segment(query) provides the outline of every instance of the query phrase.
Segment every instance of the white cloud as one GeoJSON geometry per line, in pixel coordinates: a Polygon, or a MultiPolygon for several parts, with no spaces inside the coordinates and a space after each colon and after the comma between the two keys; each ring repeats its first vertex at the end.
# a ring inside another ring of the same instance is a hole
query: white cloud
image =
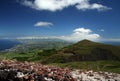
{"type": "Polygon", "coordinates": [[[78,28],[74,30],[75,33],[79,33],[88,34],[92,32],[90,29],[80,28],[78,28]]]}
{"type": "Polygon", "coordinates": [[[102,29],[98,29],[98,31],[104,32],[106,30],[102,29]]]}
{"type": "MultiPolygon", "coordinates": [[[[101,38],[99,34],[93,33],[93,31],[89,29],[86,29],[82,27],[81,28],[77,28],[73,30],[72,34],[64,36],[30,36],[20,37],[16,37],[12,39],[60,39],[68,41],[75,41],[75,42],[85,39],[97,41],[100,39],[98,38],[101,38]]],[[[11,38],[6,38],[9,39],[11,38]]]]}
{"type": "Polygon", "coordinates": [[[100,4],[94,3],[95,4],[90,4],[88,1],[88,0],[87,1],[82,3],[83,4],[78,4],[76,7],[77,9],[82,10],[94,10],[95,9],[99,11],[109,10],[112,9],[106,6],[104,6],[100,4]]]}
{"type": "Polygon", "coordinates": [[[83,28],[78,28],[72,31],[74,32],[70,35],[68,36],[62,36],[61,39],[72,41],[79,41],[85,39],[94,40],[98,40],[100,37],[100,35],[92,32],[92,30],[88,29],[86,29],[82,27],[83,28]]]}
{"type": "Polygon", "coordinates": [[[43,10],[54,11],[61,10],[70,6],[76,7],[78,10],[91,10],[95,9],[99,11],[107,10],[112,9],[108,7],[101,4],[95,3],[90,3],[90,0],[36,0],[32,1],[28,0],[21,0],[23,1],[20,0],[23,5],[33,8],[37,10],[43,10]]]}
{"type": "Polygon", "coordinates": [[[49,27],[54,25],[50,22],[38,22],[33,26],[40,27],[49,27]]]}

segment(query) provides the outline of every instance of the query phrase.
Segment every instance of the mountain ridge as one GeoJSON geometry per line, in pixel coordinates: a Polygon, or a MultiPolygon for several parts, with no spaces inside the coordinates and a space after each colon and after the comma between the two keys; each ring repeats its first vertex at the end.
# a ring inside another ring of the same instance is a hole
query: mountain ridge
{"type": "Polygon", "coordinates": [[[84,39],[86,40],[79,41],[79,42],[69,46],[62,48],[64,49],[59,50],[57,54],[54,55],[47,58],[46,62],[51,62],[49,61],[56,62],[64,62],[62,63],[66,62],[64,63],[68,62],[81,61],[91,61],[106,60],[120,60],[120,48],[119,46],[115,46],[106,44],[102,44],[102,43],[95,42],[88,40],[84,39]],[[58,59],[62,61],[57,61],[57,57],[59,57],[58,59]]]}

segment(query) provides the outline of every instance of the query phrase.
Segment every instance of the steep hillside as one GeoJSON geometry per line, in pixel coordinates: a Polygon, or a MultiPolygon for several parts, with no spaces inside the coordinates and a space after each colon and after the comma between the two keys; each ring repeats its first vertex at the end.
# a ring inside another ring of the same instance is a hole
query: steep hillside
{"type": "Polygon", "coordinates": [[[51,63],[58,62],[64,63],[68,62],[81,61],[92,61],[107,60],[115,60],[119,61],[120,59],[120,47],[116,46],[109,45],[100,43],[93,42],[88,40],[83,40],[75,44],[64,48],[58,51],[57,54],[51,56],[47,58],[44,62],[53,62],[51,63]]]}

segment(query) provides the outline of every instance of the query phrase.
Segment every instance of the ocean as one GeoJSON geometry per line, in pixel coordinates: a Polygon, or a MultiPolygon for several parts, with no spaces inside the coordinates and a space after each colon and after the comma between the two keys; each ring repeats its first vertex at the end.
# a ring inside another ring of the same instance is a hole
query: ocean
{"type": "Polygon", "coordinates": [[[0,51],[2,51],[6,49],[9,49],[19,44],[21,44],[17,41],[13,40],[8,40],[0,39],[0,51]]]}

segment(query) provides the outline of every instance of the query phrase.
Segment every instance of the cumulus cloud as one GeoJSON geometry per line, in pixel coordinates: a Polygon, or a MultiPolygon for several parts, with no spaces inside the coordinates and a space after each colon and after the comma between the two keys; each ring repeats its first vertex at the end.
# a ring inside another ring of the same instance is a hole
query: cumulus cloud
{"type": "Polygon", "coordinates": [[[101,38],[99,34],[93,33],[93,31],[89,29],[86,29],[82,27],[79,28],[77,28],[73,30],[72,34],[64,36],[43,36],[45,37],[38,36],[34,36],[22,37],[18,37],[15,39],[60,39],[68,41],[73,41],[75,42],[85,39],[96,41],[100,40],[98,39],[101,38]]]}
{"type": "Polygon", "coordinates": [[[65,36],[53,36],[39,37],[40,36],[36,37],[32,36],[33,37],[19,37],[16,39],[53,39],[53,38],[65,40],[70,41],[75,41],[76,42],[84,39],[93,40],[97,40],[101,37],[99,36],[101,35],[93,33],[92,30],[83,28],[83,27],[75,29],[74,29],[71,35],[65,36]]]}
{"type": "Polygon", "coordinates": [[[72,31],[75,33],[77,33],[88,34],[92,32],[90,29],[80,28],[78,28],[72,31]]]}
{"type": "Polygon", "coordinates": [[[33,26],[40,27],[49,27],[54,25],[50,22],[38,22],[33,26]]]}
{"type": "Polygon", "coordinates": [[[92,4],[89,3],[89,0],[83,0],[83,2],[77,5],[76,6],[77,9],[82,10],[92,10],[97,9],[95,10],[102,11],[111,9],[113,8],[110,8],[101,4],[94,3],[92,4]]]}
{"type": "Polygon", "coordinates": [[[61,10],[70,6],[76,7],[78,10],[95,10],[95,9],[99,11],[107,10],[112,9],[108,7],[101,4],[95,3],[90,3],[90,0],[32,0],[34,1],[26,0],[20,0],[23,5],[33,8],[37,10],[43,10],[54,11],[61,10]]]}
{"type": "Polygon", "coordinates": [[[74,32],[70,35],[68,36],[62,36],[61,39],[72,41],[79,41],[84,39],[95,40],[96,40],[100,38],[100,35],[95,33],[93,33],[93,31],[89,29],[86,29],[82,27],[80,28],[78,28],[72,31],[74,32]]]}

